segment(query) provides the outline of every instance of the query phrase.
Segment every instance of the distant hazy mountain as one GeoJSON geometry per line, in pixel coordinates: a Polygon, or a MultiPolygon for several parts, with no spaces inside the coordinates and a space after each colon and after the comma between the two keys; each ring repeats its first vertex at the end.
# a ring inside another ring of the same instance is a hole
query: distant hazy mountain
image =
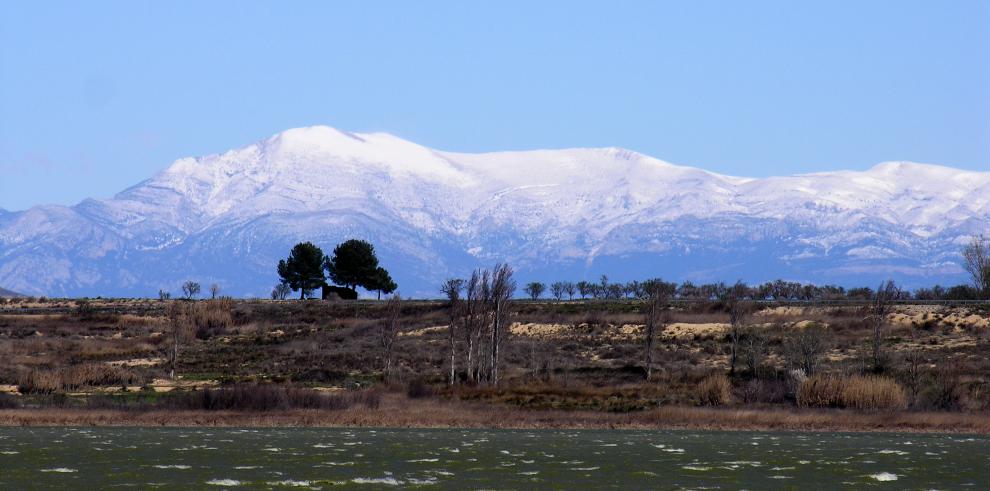
{"type": "Polygon", "coordinates": [[[24,296],[16,292],[9,290],[0,287],[0,298],[1,298],[19,297],[24,296]]]}
{"type": "Polygon", "coordinates": [[[405,295],[434,296],[442,279],[505,260],[517,268],[520,280],[592,279],[603,273],[617,280],[658,276],[673,280],[757,282],[772,279],[871,285],[890,277],[909,285],[964,282],[958,251],[970,236],[990,231],[990,173],[903,162],[882,163],[865,172],[844,171],[758,179],[724,176],[694,168],[677,166],[631,151],[615,148],[548,150],[470,154],[436,151],[384,133],[353,134],[322,126],[288,130],[263,141],[221,154],[178,160],[156,176],[105,200],[88,199],[74,206],[40,206],[17,212],[0,210],[0,284],[29,294],[154,296],[160,288],[176,292],[184,279],[221,284],[226,294],[267,296],[277,279],[274,266],[296,241],[311,240],[329,252],[336,243],[351,237],[370,239],[405,295]]]}

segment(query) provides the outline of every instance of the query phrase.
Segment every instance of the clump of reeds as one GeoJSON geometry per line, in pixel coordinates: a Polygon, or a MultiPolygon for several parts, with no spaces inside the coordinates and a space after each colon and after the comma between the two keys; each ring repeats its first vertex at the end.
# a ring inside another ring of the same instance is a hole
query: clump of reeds
{"type": "Polygon", "coordinates": [[[871,411],[904,409],[907,405],[906,391],[894,380],[886,377],[857,375],[846,377],[831,375],[816,375],[806,380],[800,387],[797,393],[797,404],[802,407],[837,407],[871,411]]]}
{"type": "Polygon", "coordinates": [[[731,384],[728,378],[722,373],[716,373],[708,376],[699,382],[696,388],[696,396],[700,405],[714,406],[718,406],[726,404],[731,400],[731,384]]]}
{"type": "Polygon", "coordinates": [[[77,390],[87,387],[116,386],[136,385],[144,382],[144,378],[133,371],[123,367],[103,364],[87,364],[75,365],[53,370],[32,370],[21,373],[18,379],[18,390],[22,393],[28,393],[49,394],[59,392],[77,390]]]}
{"type": "Polygon", "coordinates": [[[191,322],[196,328],[195,334],[198,339],[209,339],[218,334],[222,333],[228,328],[233,325],[233,302],[231,299],[224,298],[220,299],[213,299],[197,303],[191,308],[189,313],[191,322]]]}

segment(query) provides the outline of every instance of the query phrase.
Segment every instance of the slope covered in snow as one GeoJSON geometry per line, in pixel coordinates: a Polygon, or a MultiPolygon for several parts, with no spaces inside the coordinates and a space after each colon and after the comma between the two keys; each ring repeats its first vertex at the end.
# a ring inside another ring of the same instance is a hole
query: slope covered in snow
{"type": "Polygon", "coordinates": [[[880,164],[864,172],[844,171],[758,179],[724,176],[615,148],[549,150],[471,154],[436,151],[385,133],[355,134],[321,126],[289,130],[254,144],[220,154],[179,160],[157,175],[106,200],[86,200],[72,207],[44,206],[18,212],[0,211],[0,283],[22,292],[53,295],[152,295],[160,288],[173,291],[185,278],[220,283],[228,294],[265,296],[276,281],[274,265],[296,241],[311,240],[328,248],[349,237],[370,239],[406,294],[433,295],[442,278],[505,259],[517,267],[523,279],[593,278],[604,272],[617,279],[660,275],[669,279],[761,281],[778,277],[803,281],[871,284],[890,276],[912,285],[962,281],[958,250],[969,236],[990,231],[990,172],[970,172],[939,166],[901,162],[880,164]]]}

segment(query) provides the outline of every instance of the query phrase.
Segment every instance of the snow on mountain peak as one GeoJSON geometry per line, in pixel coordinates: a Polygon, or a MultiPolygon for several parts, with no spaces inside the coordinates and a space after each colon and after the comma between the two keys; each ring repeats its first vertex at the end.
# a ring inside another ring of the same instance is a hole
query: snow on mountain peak
{"type": "Polygon", "coordinates": [[[222,153],[178,160],[157,175],[106,200],[87,200],[74,207],[38,207],[22,212],[0,212],[0,282],[29,293],[102,294],[157,291],[164,279],[177,281],[195,274],[244,283],[224,290],[264,295],[272,283],[272,265],[295,241],[313,240],[327,247],[348,237],[368,238],[382,249],[383,260],[394,264],[404,292],[433,291],[441,278],[498,260],[509,260],[525,275],[539,270],[618,274],[627,260],[638,275],[656,274],[675,279],[768,279],[768,275],[809,277],[884,271],[917,276],[957,274],[958,239],[990,230],[990,174],[908,162],[885,162],[865,171],[844,171],[762,178],[732,177],[666,162],[633,151],[615,147],[473,153],[434,150],[386,133],[350,133],[322,125],[285,130],[262,141],[222,153]],[[37,284],[30,277],[42,262],[61,266],[37,284]]]}

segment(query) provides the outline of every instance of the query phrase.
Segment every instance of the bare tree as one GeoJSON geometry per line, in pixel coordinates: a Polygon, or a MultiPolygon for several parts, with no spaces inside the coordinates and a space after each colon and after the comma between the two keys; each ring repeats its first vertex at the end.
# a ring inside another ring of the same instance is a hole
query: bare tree
{"type": "Polygon", "coordinates": [[[990,296],[990,238],[982,236],[972,238],[971,243],[964,247],[963,252],[965,270],[970,274],[975,288],[982,296],[986,297],[990,296]]]}
{"type": "Polygon", "coordinates": [[[393,366],[393,348],[399,327],[399,318],[401,311],[401,297],[397,294],[391,297],[386,301],[385,310],[385,316],[381,323],[380,339],[382,344],[383,352],[383,378],[386,382],[391,378],[393,366]]]}
{"type": "Polygon", "coordinates": [[[478,376],[480,339],[486,323],[486,304],[485,291],[487,291],[488,273],[475,270],[466,284],[464,316],[463,324],[467,347],[466,367],[469,381],[474,382],[478,380],[478,376]]]}
{"type": "Polygon", "coordinates": [[[883,371],[886,366],[887,356],[884,347],[884,343],[886,336],[887,316],[892,310],[894,303],[901,295],[901,291],[892,280],[882,283],[876,292],[871,307],[870,318],[873,330],[872,343],[872,355],[873,369],[878,372],[883,371]]]}
{"type": "Polygon", "coordinates": [[[552,283],[550,289],[553,296],[557,301],[561,301],[565,292],[565,283],[561,281],[556,282],[552,283]]]}
{"type": "Polygon", "coordinates": [[[461,293],[464,288],[464,280],[451,278],[447,280],[441,287],[441,291],[446,295],[449,302],[449,316],[450,320],[448,330],[450,369],[449,383],[452,385],[456,382],[456,373],[455,369],[456,361],[456,329],[457,323],[463,309],[461,298],[461,293]]]}
{"type": "Polygon", "coordinates": [[[751,374],[756,375],[764,363],[769,353],[768,339],[762,330],[755,327],[751,327],[746,329],[742,336],[742,344],[744,359],[747,368],[751,374]]]}
{"type": "Polygon", "coordinates": [[[216,299],[219,294],[221,290],[220,284],[214,283],[210,285],[210,289],[211,299],[216,299]]]}
{"type": "Polygon", "coordinates": [[[545,285],[540,282],[529,282],[524,288],[525,293],[533,300],[536,300],[540,298],[545,290],[545,285]]]}
{"type": "Polygon", "coordinates": [[[170,368],[170,379],[175,379],[178,360],[179,358],[181,347],[193,337],[194,326],[191,317],[191,306],[178,301],[171,301],[166,307],[167,329],[167,338],[169,341],[169,345],[167,349],[167,356],[170,368]]]}
{"type": "Polygon", "coordinates": [[[200,293],[200,284],[191,280],[184,283],[183,282],[182,289],[185,299],[191,299],[196,296],[200,293]]]}
{"type": "Polygon", "coordinates": [[[785,358],[789,364],[803,371],[806,376],[812,376],[817,372],[820,361],[828,346],[824,328],[818,324],[799,329],[786,337],[783,345],[785,358]]]}
{"type": "Polygon", "coordinates": [[[568,282],[564,282],[564,290],[568,296],[568,300],[573,300],[574,295],[578,292],[575,283],[570,281],[566,281],[568,282]]]}
{"type": "Polygon", "coordinates": [[[641,287],[646,298],[646,303],[644,307],[645,320],[644,335],[644,362],[645,376],[648,381],[651,377],[652,373],[654,346],[657,332],[663,332],[670,320],[669,303],[670,299],[677,286],[657,279],[644,282],[641,287]]]}
{"type": "Polygon", "coordinates": [[[163,302],[171,299],[171,293],[162,289],[160,289],[158,293],[159,299],[159,300],[163,302]]]}
{"type": "Polygon", "coordinates": [[[739,354],[740,330],[745,317],[748,313],[749,307],[744,301],[748,293],[748,288],[743,282],[738,282],[734,285],[724,290],[722,297],[728,311],[730,319],[730,375],[735,375],[739,354]]]}
{"type": "Polygon", "coordinates": [[[498,384],[500,375],[499,370],[500,345],[508,325],[509,315],[508,308],[516,288],[516,283],[513,277],[514,270],[508,264],[500,263],[495,266],[492,274],[490,294],[490,300],[492,316],[490,349],[491,353],[489,382],[494,385],[498,384]]]}
{"type": "Polygon", "coordinates": [[[271,296],[272,300],[285,300],[291,292],[291,288],[288,284],[284,283],[278,283],[273,289],[271,296]]]}

